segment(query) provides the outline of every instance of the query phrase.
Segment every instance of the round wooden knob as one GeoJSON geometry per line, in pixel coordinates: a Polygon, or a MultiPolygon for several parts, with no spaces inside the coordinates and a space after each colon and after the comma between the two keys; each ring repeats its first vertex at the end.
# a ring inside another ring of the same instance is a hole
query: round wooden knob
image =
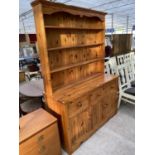
{"type": "Polygon", "coordinates": [[[79,106],[77,107],[79,107],[83,106],[82,105],[81,101],[80,103],[79,101],[77,105],[79,106]]]}

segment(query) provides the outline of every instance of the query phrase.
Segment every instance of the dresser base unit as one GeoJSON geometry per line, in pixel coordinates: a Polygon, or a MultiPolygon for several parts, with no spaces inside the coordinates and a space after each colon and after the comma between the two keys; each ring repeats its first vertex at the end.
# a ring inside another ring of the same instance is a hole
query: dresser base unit
{"type": "Polygon", "coordinates": [[[80,144],[86,140],[99,128],[105,123],[113,116],[117,113],[118,95],[119,95],[118,90],[119,90],[118,83],[118,76],[106,76],[100,75],[92,79],[87,80],[86,82],[82,82],[74,86],[67,87],[55,92],[53,95],[53,104],[49,105],[49,109],[52,109],[52,113],[59,118],[59,125],[62,147],[70,154],[74,152],[80,145],[80,144]]]}

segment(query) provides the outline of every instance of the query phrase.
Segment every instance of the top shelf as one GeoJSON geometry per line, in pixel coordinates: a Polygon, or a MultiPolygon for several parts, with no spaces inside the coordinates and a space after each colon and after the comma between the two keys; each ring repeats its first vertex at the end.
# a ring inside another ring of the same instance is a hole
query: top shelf
{"type": "Polygon", "coordinates": [[[52,29],[68,29],[81,30],[104,30],[104,28],[95,28],[81,27],[71,27],[57,26],[47,26],[46,24],[45,28],[52,29]]]}

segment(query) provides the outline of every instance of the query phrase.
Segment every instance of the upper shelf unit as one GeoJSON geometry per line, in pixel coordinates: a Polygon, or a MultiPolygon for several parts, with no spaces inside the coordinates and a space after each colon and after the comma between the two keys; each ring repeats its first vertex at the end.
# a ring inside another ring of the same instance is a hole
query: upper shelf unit
{"type": "Polygon", "coordinates": [[[39,10],[41,12],[35,14],[38,20],[36,25],[38,30],[37,35],[39,44],[39,48],[41,52],[41,60],[43,64],[42,66],[43,76],[47,76],[46,77],[45,83],[50,83],[53,93],[59,89],[67,85],[74,84],[81,80],[89,78],[94,77],[99,74],[104,74],[104,43],[105,17],[105,13],[103,13],[87,9],[83,9],[71,6],[61,5],[63,4],[50,3],[46,1],[38,0],[31,5],[38,7],[34,7],[34,13],[39,10]],[[42,4],[38,6],[37,4],[42,4]]]}

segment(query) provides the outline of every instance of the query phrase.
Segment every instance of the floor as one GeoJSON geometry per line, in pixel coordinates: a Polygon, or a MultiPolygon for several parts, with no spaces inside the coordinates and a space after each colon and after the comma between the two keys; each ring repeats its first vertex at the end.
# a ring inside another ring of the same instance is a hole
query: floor
{"type": "MultiPolygon", "coordinates": [[[[112,118],[103,126],[92,136],[77,149],[72,155],[134,155],[135,153],[135,109],[134,105],[122,103],[121,104],[120,108],[117,114],[112,118]]],[[[64,150],[62,154],[63,155],[67,155],[67,154],[64,150]]]]}

